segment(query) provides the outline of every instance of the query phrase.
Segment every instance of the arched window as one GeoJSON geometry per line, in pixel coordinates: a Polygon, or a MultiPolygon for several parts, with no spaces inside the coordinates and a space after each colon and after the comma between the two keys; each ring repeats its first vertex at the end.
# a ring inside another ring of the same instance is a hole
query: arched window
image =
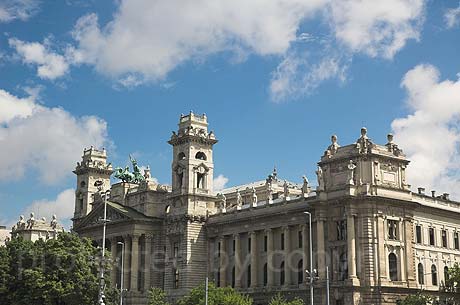
{"type": "Polygon", "coordinates": [[[181,152],[178,154],[178,155],[177,159],[180,160],[185,160],[186,158],[186,157],[185,153],[181,152]]]}
{"type": "Polygon", "coordinates": [[[285,272],[284,265],[285,267],[284,261],[283,261],[280,266],[280,285],[284,285],[285,283],[285,272]]]}
{"type": "Polygon", "coordinates": [[[200,151],[201,152],[197,152],[195,156],[195,159],[202,160],[204,161],[207,160],[206,154],[200,151]]]}
{"type": "Polygon", "coordinates": [[[449,278],[449,270],[448,266],[445,266],[444,269],[444,283],[446,284],[448,282],[449,278]]]}
{"type": "Polygon", "coordinates": [[[231,273],[232,278],[231,279],[231,285],[233,289],[235,286],[235,267],[233,267],[232,270],[232,275],[231,273]]]}
{"type": "Polygon", "coordinates": [[[298,284],[301,284],[303,282],[304,274],[303,265],[303,261],[304,260],[300,259],[297,266],[297,272],[298,280],[298,284]]]}
{"type": "Polygon", "coordinates": [[[437,270],[436,266],[433,264],[431,267],[432,284],[433,286],[437,286],[438,285],[437,270]]]}
{"type": "Polygon", "coordinates": [[[263,271],[263,285],[266,286],[267,286],[268,280],[268,271],[267,264],[268,263],[264,264],[263,271]]]}
{"type": "Polygon", "coordinates": [[[398,279],[398,273],[397,258],[395,254],[394,253],[390,253],[388,257],[389,265],[389,270],[390,280],[393,281],[397,281],[398,279]]]}
{"type": "Polygon", "coordinates": [[[247,270],[247,286],[248,288],[251,287],[251,265],[248,265],[247,270]]]}
{"type": "Polygon", "coordinates": [[[417,268],[418,274],[418,283],[421,285],[425,284],[424,283],[424,271],[423,264],[421,263],[419,263],[417,268]]]}

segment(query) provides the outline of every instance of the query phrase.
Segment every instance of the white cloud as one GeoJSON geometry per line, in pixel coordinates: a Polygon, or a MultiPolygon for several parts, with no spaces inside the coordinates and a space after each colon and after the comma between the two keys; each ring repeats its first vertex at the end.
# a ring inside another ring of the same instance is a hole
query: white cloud
{"type": "Polygon", "coordinates": [[[138,73],[151,80],[164,79],[167,74],[181,64],[189,60],[200,60],[209,55],[227,51],[239,53],[243,50],[260,55],[282,54],[287,51],[291,43],[296,40],[296,33],[302,20],[315,12],[325,4],[327,0],[287,0],[267,1],[261,0],[249,1],[239,0],[223,2],[204,0],[186,2],[178,0],[160,1],[139,0],[137,1],[122,1],[113,21],[102,27],[99,26],[97,15],[91,14],[80,18],[74,29],[74,36],[78,44],[78,58],[83,62],[94,64],[98,70],[107,75],[118,78],[133,73],[138,73]]]}
{"type": "Polygon", "coordinates": [[[25,21],[38,11],[39,1],[35,0],[2,0],[0,3],[0,22],[10,22],[17,19],[25,21]]]}
{"type": "Polygon", "coordinates": [[[71,175],[75,162],[80,159],[83,148],[91,146],[100,147],[108,143],[106,122],[94,116],[75,117],[61,108],[48,108],[34,102],[32,97],[20,98],[14,96],[5,91],[0,89],[0,147],[0,180],[14,180],[22,178],[25,174],[29,174],[32,170],[37,172],[41,181],[48,184],[56,183],[67,176],[71,175]]]}
{"type": "Polygon", "coordinates": [[[22,214],[27,218],[32,211],[35,215],[35,218],[38,219],[45,217],[47,221],[51,220],[52,215],[56,215],[59,223],[64,226],[68,229],[71,224],[71,218],[73,217],[75,198],[75,189],[67,189],[58,194],[56,198],[51,200],[45,199],[33,201],[31,204],[23,209],[22,214]]]}
{"type": "Polygon", "coordinates": [[[407,91],[407,104],[413,112],[406,117],[397,119],[392,122],[392,127],[395,133],[395,139],[401,146],[412,161],[408,168],[408,181],[415,187],[421,186],[442,191],[453,191],[455,196],[460,196],[459,188],[460,184],[460,152],[459,148],[460,140],[459,122],[460,114],[460,80],[453,81],[449,80],[440,80],[439,71],[433,65],[419,65],[406,73],[400,85],[407,91]]]}
{"type": "Polygon", "coordinates": [[[187,63],[201,64],[216,54],[227,56],[230,63],[239,64],[251,55],[280,58],[281,62],[272,75],[270,90],[274,101],[308,94],[325,80],[332,79],[345,80],[347,67],[355,53],[361,53],[373,57],[391,58],[404,47],[408,40],[419,40],[427,0],[389,0],[377,2],[373,0],[253,0],[248,2],[243,0],[225,1],[201,0],[194,1],[168,0],[153,1],[147,0],[120,0],[112,20],[104,24],[99,24],[98,16],[94,13],[83,16],[76,22],[72,32],[75,43],[66,48],[62,55],[52,51],[47,43],[28,43],[10,38],[10,43],[23,58],[24,63],[38,65],[39,77],[53,79],[65,75],[70,65],[88,64],[104,75],[114,80],[117,85],[130,88],[149,82],[158,83],[167,82],[169,73],[187,63]],[[325,50],[322,40],[317,41],[309,32],[307,20],[320,25],[326,19],[326,26],[320,27],[319,37],[326,37],[328,46],[325,50]],[[311,57],[312,52],[318,53],[319,57],[311,57]]]}
{"type": "Polygon", "coordinates": [[[453,8],[447,9],[444,16],[447,27],[448,28],[452,28],[459,25],[460,23],[460,3],[459,6],[457,8],[453,8]]]}
{"type": "Polygon", "coordinates": [[[403,48],[408,40],[412,39],[419,40],[421,25],[424,20],[424,11],[426,0],[387,0],[383,1],[367,0],[331,0],[330,20],[333,30],[337,39],[354,52],[364,53],[372,57],[381,56],[385,58],[392,58],[399,50],[403,48]]]}
{"type": "Polygon", "coordinates": [[[10,38],[8,41],[10,46],[14,48],[25,64],[36,65],[37,67],[37,74],[40,78],[53,80],[66,74],[69,69],[69,65],[65,57],[49,50],[46,40],[44,44],[36,42],[25,42],[15,38],[10,38]]]}
{"type": "Polygon", "coordinates": [[[214,192],[218,192],[224,189],[229,180],[228,178],[221,174],[219,175],[213,179],[213,190],[214,192]]]}
{"type": "Polygon", "coordinates": [[[335,79],[343,83],[346,79],[346,72],[348,68],[348,62],[339,56],[331,55],[319,59],[319,62],[312,64],[305,55],[292,54],[288,54],[272,74],[270,85],[270,93],[271,97],[275,102],[286,101],[288,98],[293,97],[310,94],[323,82],[331,79],[335,79]]]}

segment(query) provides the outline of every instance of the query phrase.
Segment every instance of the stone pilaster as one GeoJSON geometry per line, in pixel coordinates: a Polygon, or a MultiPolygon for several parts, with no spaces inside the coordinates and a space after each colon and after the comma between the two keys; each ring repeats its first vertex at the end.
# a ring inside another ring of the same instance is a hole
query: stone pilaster
{"type": "MultiPolygon", "coordinates": [[[[301,225],[302,235],[302,242],[303,262],[303,269],[304,275],[306,270],[310,270],[311,269],[310,262],[310,255],[309,242],[309,238],[308,225],[301,225]]],[[[303,282],[305,282],[305,276],[303,276],[303,282]]]]}
{"type": "Polygon", "coordinates": [[[379,215],[376,220],[377,220],[378,238],[377,243],[378,241],[378,250],[379,272],[379,278],[381,283],[386,283],[388,278],[387,275],[386,263],[388,259],[385,252],[385,235],[386,233],[384,223],[384,219],[382,215],[379,215]]]}
{"type": "Polygon", "coordinates": [[[152,256],[152,244],[153,236],[146,236],[145,239],[145,244],[144,259],[145,263],[144,282],[144,290],[148,291],[151,287],[151,276],[152,270],[151,266],[153,254],[152,256]]]}
{"type": "Polygon", "coordinates": [[[130,290],[133,291],[138,291],[138,283],[139,257],[139,250],[138,252],[139,244],[139,236],[137,235],[132,235],[131,250],[131,283],[130,290]]]}
{"type": "Polygon", "coordinates": [[[242,262],[241,255],[242,257],[241,248],[241,240],[239,232],[238,234],[234,234],[235,248],[234,258],[235,270],[235,288],[241,288],[242,272],[242,262]]]}
{"type": "Polygon", "coordinates": [[[324,227],[324,221],[322,217],[318,217],[316,222],[317,228],[317,256],[318,272],[318,276],[322,279],[326,278],[325,257],[325,248],[324,227]]]}
{"type": "Polygon", "coordinates": [[[289,286],[292,285],[291,266],[291,262],[289,261],[290,257],[291,249],[290,234],[290,230],[289,226],[285,226],[284,228],[283,226],[284,238],[284,266],[285,282],[285,286],[289,286]]]}
{"type": "Polygon", "coordinates": [[[274,286],[275,275],[274,272],[274,245],[273,230],[271,229],[266,229],[267,241],[267,285],[269,288],[274,286]]]}
{"type": "Polygon", "coordinates": [[[354,216],[350,212],[347,216],[347,248],[348,252],[347,254],[348,266],[348,270],[349,278],[352,279],[356,278],[356,246],[355,229],[355,225],[354,216]]]}
{"type": "Polygon", "coordinates": [[[250,258],[251,266],[251,288],[256,288],[258,285],[258,267],[257,269],[258,263],[258,259],[257,238],[257,232],[253,231],[251,233],[250,231],[251,244],[250,242],[251,248],[250,258]]]}
{"type": "Polygon", "coordinates": [[[220,281],[220,286],[222,287],[226,287],[227,285],[226,280],[227,280],[226,276],[226,272],[228,265],[228,258],[227,245],[225,236],[220,237],[220,254],[219,252],[220,258],[220,271],[219,269],[220,275],[219,273],[220,281]]]}
{"type": "Polygon", "coordinates": [[[123,235],[123,241],[125,250],[123,256],[124,254],[124,259],[123,266],[124,264],[123,276],[124,278],[123,283],[123,289],[127,290],[130,286],[130,265],[131,247],[131,243],[130,239],[128,235],[123,235]]]}

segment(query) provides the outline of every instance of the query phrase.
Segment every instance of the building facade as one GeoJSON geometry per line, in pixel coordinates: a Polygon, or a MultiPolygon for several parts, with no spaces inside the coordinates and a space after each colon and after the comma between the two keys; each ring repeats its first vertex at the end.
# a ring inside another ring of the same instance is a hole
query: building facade
{"type": "Polygon", "coordinates": [[[460,261],[460,203],[450,200],[448,194],[425,193],[423,187],[414,193],[405,178],[409,162],[390,134],[385,145],[379,145],[370,140],[364,127],[355,143],[341,147],[333,135],[330,145],[318,162],[316,188],[311,188],[306,178],[299,184],[283,180],[275,170],[264,180],[226,189],[217,194],[213,192],[213,147],[217,142],[214,133],[208,130],[207,116],[190,113],[180,117],[178,132],[173,133],[168,143],[172,146],[172,186],[155,183],[147,169],[144,180],[137,183],[121,182],[110,185],[110,176],[113,171],[105,152],[91,148],[84,151],[83,158],[76,166],[77,184],[73,230],[100,243],[102,239],[102,219],[105,201],[108,210],[107,245],[113,256],[112,282],[126,290],[125,299],[127,304],[147,304],[147,292],[151,286],[163,288],[173,302],[209,277],[218,286],[231,286],[252,296],[256,304],[267,304],[270,298],[278,293],[309,300],[310,296],[305,270],[314,270],[314,304],[326,304],[326,276],[329,269],[331,304],[395,304],[397,299],[423,289],[436,295],[445,280],[447,268],[460,261]],[[124,252],[124,270],[120,270],[122,248],[124,252]],[[97,180],[100,190],[94,185],[97,180]]]}

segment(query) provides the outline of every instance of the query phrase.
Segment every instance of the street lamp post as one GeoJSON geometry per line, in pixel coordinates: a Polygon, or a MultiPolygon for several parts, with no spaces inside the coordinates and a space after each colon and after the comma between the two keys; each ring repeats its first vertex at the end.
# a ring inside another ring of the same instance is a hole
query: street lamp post
{"type": "Polygon", "coordinates": [[[123,294],[124,272],[124,258],[125,252],[124,254],[125,248],[125,244],[122,242],[120,242],[116,243],[122,246],[121,261],[121,267],[120,292],[120,305],[123,305],[123,294]]]}
{"type": "Polygon", "coordinates": [[[111,190],[109,190],[102,192],[103,185],[103,181],[97,180],[94,184],[98,189],[103,197],[104,211],[103,225],[102,246],[102,251],[100,265],[100,282],[98,300],[98,305],[105,305],[105,293],[104,295],[105,285],[104,273],[105,269],[105,256],[106,234],[107,212],[107,198],[111,190]]]}
{"type": "Polygon", "coordinates": [[[309,242],[310,262],[310,304],[313,305],[314,305],[313,296],[314,296],[313,279],[314,276],[312,270],[313,264],[313,260],[312,241],[312,234],[311,217],[311,213],[306,211],[307,212],[303,212],[308,215],[309,221],[309,242]]]}

